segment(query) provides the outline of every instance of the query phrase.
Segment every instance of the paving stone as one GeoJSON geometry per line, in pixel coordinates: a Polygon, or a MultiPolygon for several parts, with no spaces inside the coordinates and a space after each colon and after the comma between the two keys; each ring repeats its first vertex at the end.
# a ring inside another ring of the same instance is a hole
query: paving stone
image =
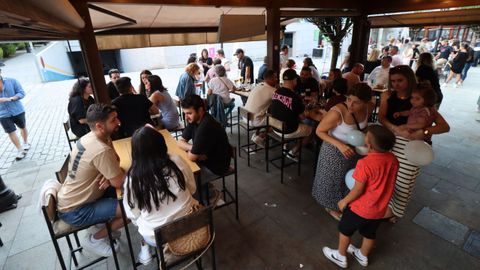
{"type": "Polygon", "coordinates": [[[463,247],[464,250],[473,256],[474,256],[480,259],[480,232],[476,231],[472,231],[466,241],[464,246],[463,247]]]}
{"type": "Polygon", "coordinates": [[[413,220],[413,222],[421,226],[432,233],[458,246],[462,245],[469,230],[468,227],[437,212],[425,206],[420,212],[413,220]]]}

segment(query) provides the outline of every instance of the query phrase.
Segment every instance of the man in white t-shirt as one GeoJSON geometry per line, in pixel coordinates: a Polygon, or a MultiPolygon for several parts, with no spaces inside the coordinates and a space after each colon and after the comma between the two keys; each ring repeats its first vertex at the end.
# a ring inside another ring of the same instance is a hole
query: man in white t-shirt
{"type": "MultiPolygon", "coordinates": [[[[265,72],[263,83],[257,84],[250,94],[248,99],[245,105],[245,109],[252,113],[254,115],[251,124],[254,126],[261,126],[266,124],[266,117],[267,111],[272,101],[273,94],[276,90],[277,78],[277,74],[272,70],[270,69],[265,72]]],[[[252,135],[252,141],[261,146],[263,146],[265,135],[266,134],[258,132],[252,135]]]]}
{"type": "Polygon", "coordinates": [[[368,80],[369,84],[373,87],[378,86],[386,86],[388,85],[389,77],[389,72],[392,61],[392,57],[390,56],[384,56],[381,61],[381,65],[373,69],[368,78],[368,80]]]}
{"type": "Polygon", "coordinates": [[[223,49],[219,49],[218,51],[217,49],[217,56],[221,61],[221,65],[224,66],[224,67],[227,72],[230,71],[230,66],[231,62],[226,57],[225,59],[225,54],[223,49]]]}
{"type": "Polygon", "coordinates": [[[402,65],[403,64],[403,60],[402,56],[398,54],[399,52],[399,48],[396,46],[391,46],[389,52],[389,53],[392,58],[392,66],[394,67],[398,65],[402,65]]]}

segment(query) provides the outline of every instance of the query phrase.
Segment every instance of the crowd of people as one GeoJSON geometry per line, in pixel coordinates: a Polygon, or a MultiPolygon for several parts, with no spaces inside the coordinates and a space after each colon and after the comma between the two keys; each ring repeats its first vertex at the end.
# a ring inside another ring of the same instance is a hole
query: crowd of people
{"type": "MultiPolygon", "coordinates": [[[[261,67],[255,80],[253,61],[240,49],[235,50],[242,83],[247,84],[256,82],[244,107],[252,114],[251,126],[264,127],[268,114],[283,122],[284,129],[259,128],[250,139],[257,145],[264,148],[267,132],[274,132],[287,138],[299,138],[298,143],[284,146],[288,158],[298,162],[297,157],[302,146],[312,143],[312,138],[316,136],[321,144],[311,193],[314,199],[335,219],[339,221],[339,249],[324,248],[323,252],[328,259],[342,267],[347,267],[346,253],[351,253],[363,267],[368,265],[368,256],[374,245],[377,229],[383,221],[394,222],[405,214],[420,169],[405,158],[405,145],[410,140],[423,140],[431,144],[431,135],[449,132],[449,125],[438,111],[442,97],[434,64],[434,56],[429,52],[419,53],[415,71],[408,65],[394,65],[398,60],[398,48],[391,47],[386,55],[378,53],[366,63],[356,63],[349,71],[342,74],[341,69],[332,69],[327,78],[322,79],[311,58],[305,58],[300,73],[296,72],[294,59],[288,59],[288,47],[282,49],[281,86],[276,71],[261,67]],[[349,134],[356,130],[366,133],[365,142],[368,152],[363,158],[348,141],[349,134]],[[372,87],[386,89],[381,96],[378,117],[380,125],[369,125],[370,116],[375,110],[372,87]],[[349,191],[344,181],[347,171],[354,169],[355,186],[349,191]],[[350,243],[350,238],[357,229],[364,239],[360,249],[350,243]],[[365,82],[361,80],[367,67],[370,73],[365,82]]],[[[224,126],[211,114],[204,95],[217,96],[226,111],[231,111],[236,105],[230,94],[242,85],[231,81],[226,75],[232,64],[225,58],[223,50],[219,50],[215,59],[210,58],[207,50],[202,50],[201,57],[190,56],[184,72],[180,77],[175,93],[180,102],[181,114],[159,76],[147,70],[141,71],[138,92],[133,86],[130,78],[120,76],[119,70],[110,70],[109,76],[115,91],[108,91],[113,105],[94,104],[91,86],[87,78],[80,78],[73,87],[68,108],[72,130],[79,138],[71,154],[68,175],[57,194],[59,217],[72,226],[86,226],[107,219],[112,220],[112,229],[117,230],[124,226],[114,188],[123,189],[125,196],[124,204],[127,216],[137,227],[143,239],[139,260],[146,265],[151,259],[149,246],[155,246],[154,228],[198,209],[199,200],[208,194],[209,180],[228,171],[233,153],[224,126]],[[168,154],[165,138],[156,130],[151,116],[161,114],[158,126],[171,130],[177,128],[183,116],[187,123],[178,142],[178,147],[185,151],[189,160],[197,163],[200,167],[202,194],[198,193],[192,170],[180,157],[168,154]],[[121,170],[118,157],[112,145],[112,139],[132,137],[132,165],[128,171],[121,170]]],[[[106,229],[93,226],[87,238],[86,248],[102,256],[112,255],[106,229]]]]}

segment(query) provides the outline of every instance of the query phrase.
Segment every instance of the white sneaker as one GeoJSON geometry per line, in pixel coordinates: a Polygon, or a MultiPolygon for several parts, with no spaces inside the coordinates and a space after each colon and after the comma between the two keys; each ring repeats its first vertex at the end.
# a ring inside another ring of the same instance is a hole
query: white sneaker
{"type": "Polygon", "coordinates": [[[348,246],[347,253],[348,253],[352,255],[359,263],[361,265],[365,267],[369,266],[368,265],[368,257],[367,257],[362,254],[360,249],[351,244],[348,246]]]}
{"type": "Polygon", "coordinates": [[[16,156],[16,160],[20,160],[22,159],[26,156],[26,152],[23,150],[19,150],[16,156]]]}
{"type": "Polygon", "coordinates": [[[262,148],[266,147],[265,146],[265,142],[264,139],[260,138],[262,137],[255,134],[253,134],[251,138],[252,141],[258,146],[262,148]]]}
{"type": "Polygon", "coordinates": [[[148,244],[142,244],[141,247],[140,251],[138,255],[138,261],[143,265],[148,265],[153,259],[152,255],[150,251],[150,248],[148,244]]]}
{"type": "Polygon", "coordinates": [[[298,153],[294,153],[291,149],[287,154],[286,157],[295,162],[299,162],[298,157],[298,153]]]}
{"type": "Polygon", "coordinates": [[[444,83],[440,86],[443,88],[448,86],[448,84],[446,83],[444,83]]]}
{"type": "MultiPolygon", "coordinates": [[[[93,234],[95,234],[102,229],[106,228],[104,223],[98,223],[100,224],[92,225],[88,230],[89,234],[95,235],[93,234]]],[[[121,231],[117,230],[116,231],[112,231],[112,238],[115,240],[119,239],[121,236],[121,231]]],[[[108,235],[107,238],[108,240],[108,235]]]]}
{"type": "Polygon", "coordinates": [[[325,257],[337,265],[342,268],[347,268],[348,266],[347,260],[345,256],[340,255],[338,252],[338,250],[331,249],[327,247],[323,247],[322,251],[323,251],[325,257]]]}
{"type": "MultiPolygon", "coordinates": [[[[83,247],[88,251],[95,254],[103,257],[107,257],[112,256],[113,252],[112,252],[108,238],[96,239],[93,238],[93,235],[89,234],[88,234],[83,244],[83,247]]],[[[117,252],[118,249],[118,244],[116,243],[115,242],[114,247],[117,252]]]]}
{"type": "Polygon", "coordinates": [[[22,148],[24,151],[28,151],[31,147],[32,146],[28,143],[24,143],[22,146],[22,148]]]}

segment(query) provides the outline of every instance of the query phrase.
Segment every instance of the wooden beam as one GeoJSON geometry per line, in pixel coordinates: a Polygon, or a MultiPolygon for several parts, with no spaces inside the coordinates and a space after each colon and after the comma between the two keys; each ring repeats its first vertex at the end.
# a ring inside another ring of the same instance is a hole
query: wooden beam
{"type": "Polygon", "coordinates": [[[351,45],[352,47],[351,54],[349,60],[349,67],[352,68],[355,63],[361,63],[365,64],[367,56],[368,48],[368,44],[370,32],[370,25],[367,19],[366,15],[362,16],[354,17],[353,20],[354,24],[353,25],[352,41],[351,45]]]}
{"type": "Polygon", "coordinates": [[[88,6],[86,2],[72,2],[72,4],[85,22],[85,28],[80,33],[80,39],[79,39],[85,66],[89,75],[94,92],[95,99],[97,103],[104,103],[109,104],[111,101],[109,97],[104,77],[102,63],[98,49],[89,12],[88,6]]]}
{"type": "Polygon", "coordinates": [[[111,35],[133,35],[154,34],[166,34],[189,33],[199,33],[218,32],[218,27],[163,27],[159,28],[159,27],[153,28],[120,28],[107,30],[96,32],[96,36],[111,35]]]}
{"type": "Polygon", "coordinates": [[[310,11],[299,11],[281,10],[279,15],[283,18],[298,18],[319,17],[352,17],[361,15],[361,13],[357,11],[329,11],[325,10],[325,11],[320,10],[310,11]]]}
{"type": "Polygon", "coordinates": [[[372,23],[372,28],[393,27],[422,26],[445,25],[457,25],[480,24],[480,8],[475,9],[456,10],[448,11],[443,11],[427,12],[404,14],[376,16],[372,16],[367,19],[372,23]]]}
{"type": "Polygon", "coordinates": [[[277,77],[280,73],[280,54],[279,56],[280,51],[279,47],[280,41],[280,11],[278,7],[268,7],[267,10],[267,47],[268,67],[273,70],[277,72],[277,77]]]}

